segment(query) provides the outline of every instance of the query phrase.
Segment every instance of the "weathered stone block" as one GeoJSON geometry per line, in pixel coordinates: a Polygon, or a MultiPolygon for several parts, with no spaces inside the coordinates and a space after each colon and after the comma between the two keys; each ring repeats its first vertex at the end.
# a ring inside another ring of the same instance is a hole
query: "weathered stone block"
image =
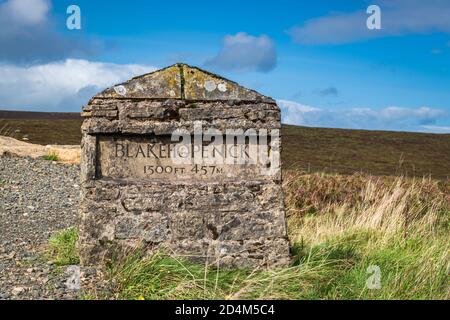
{"type": "Polygon", "coordinates": [[[79,246],[82,264],[100,264],[114,257],[120,257],[138,249],[150,254],[162,250],[199,262],[231,267],[281,266],[289,263],[289,244],[287,238],[279,160],[280,146],[277,139],[280,126],[280,111],[274,100],[211,73],[181,63],[155,72],[137,77],[106,90],[92,98],[87,106],[83,106],[81,182],[80,229],[79,246]],[[243,131],[227,141],[228,130],[243,131]],[[184,143],[184,154],[179,149],[181,138],[184,143]],[[269,132],[272,136],[265,138],[260,133],[269,132]],[[199,127],[202,140],[197,141],[199,127]]]}
{"type": "Polygon", "coordinates": [[[131,215],[118,217],[115,223],[116,227],[115,232],[115,237],[118,239],[137,239],[151,243],[160,243],[167,239],[169,235],[168,222],[167,216],[158,212],[153,213],[143,213],[139,215],[131,215]]]}
{"type": "Polygon", "coordinates": [[[196,212],[178,212],[169,214],[170,216],[170,229],[172,236],[172,241],[187,240],[202,240],[205,236],[205,226],[203,214],[196,212]]]}

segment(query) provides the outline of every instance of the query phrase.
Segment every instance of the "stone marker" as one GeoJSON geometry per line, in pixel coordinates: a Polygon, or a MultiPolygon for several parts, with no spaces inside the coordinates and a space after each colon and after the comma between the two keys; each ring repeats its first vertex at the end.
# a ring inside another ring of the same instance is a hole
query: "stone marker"
{"type": "Polygon", "coordinates": [[[175,65],[137,77],[108,89],[93,97],[83,109],[81,168],[82,192],[79,246],[82,265],[100,264],[113,257],[138,249],[150,254],[158,249],[202,263],[217,264],[228,267],[282,266],[289,263],[289,246],[287,235],[281,182],[279,129],[280,125],[280,111],[274,100],[211,73],[183,64],[175,65]]]}

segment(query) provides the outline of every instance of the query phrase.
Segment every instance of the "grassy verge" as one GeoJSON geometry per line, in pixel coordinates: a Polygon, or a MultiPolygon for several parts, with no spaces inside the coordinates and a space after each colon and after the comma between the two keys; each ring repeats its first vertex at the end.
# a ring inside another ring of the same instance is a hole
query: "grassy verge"
{"type": "Polygon", "coordinates": [[[450,299],[448,277],[450,269],[449,248],[450,205],[448,185],[430,180],[410,180],[402,178],[377,178],[366,176],[346,176],[292,173],[287,175],[284,186],[287,200],[289,233],[292,244],[293,262],[291,267],[269,271],[255,270],[224,270],[216,267],[193,264],[162,253],[144,259],[136,255],[112,266],[110,277],[115,284],[114,298],[119,299],[450,299]]]}
{"type": "Polygon", "coordinates": [[[74,228],[68,228],[58,232],[49,239],[48,248],[48,253],[49,257],[53,263],[59,266],[68,265],[79,264],[79,259],[76,248],[76,244],[78,237],[78,231],[74,228]]]}
{"type": "MultiPolygon", "coordinates": [[[[286,199],[289,237],[291,241],[293,261],[291,267],[267,271],[245,269],[229,270],[214,266],[195,264],[161,252],[149,257],[143,257],[137,253],[123,260],[114,262],[108,271],[113,290],[107,298],[120,299],[450,299],[450,290],[448,279],[450,268],[450,240],[448,236],[450,229],[450,192],[448,184],[427,179],[418,180],[399,178],[376,178],[369,176],[345,176],[303,173],[287,173],[284,184],[286,199]]],[[[79,260],[75,247],[78,235],[76,229],[69,228],[54,235],[49,241],[49,254],[56,265],[78,264],[79,260]]],[[[93,293],[85,295],[90,299],[99,298],[93,293]]]]}
{"type": "Polygon", "coordinates": [[[114,267],[111,274],[116,290],[112,297],[116,299],[448,299],[448,261],[447,252],[441,241],[427,242],[428,241],[395,239],[388,245],[374,249],[370,249],[377,237],[368,233],[353,234],[349,234],[316,246],[300,248],[296,253],[295,265],[288,268],[269,271],[245,270],[226,270],[194,264],[161,254],[144,259],[136,256],[114,267]],[[378,287],[374,277],[378,269],[380,274],[378,287]]]}
{"type": "Polygon", "coordinates": [[[332,268],[323,257],[318,257],[300,265],[282,269],[268,271],[248,270],[250,269],[231,270],[221,269],[214,266],[206,266],[190,263],[161,253],[141,260],[138,255],[125,261],[121,264],[115,265],[111,272],[111,278],[116,284],[116,291],[113,296],[117,299],[295,299],[306,298],[306,295],[315,282],[324,278],[324,271],[332,268]]]}
{"type": "Polygon", "coordinates": [[[348,299],[450,299],[448,280],[450,268],[449,248],[450,198],[450,184],[428,179],[380,178],[359,175],[345,176],[317,174],[303,175],[297,172],[288,174],[285,183],[290,238],[294,245],[302,244],[299,250],[300,254],[306,250],[320,251],[330,259],[337,261],[337,265],[327,277],[327,281],[317,283],[312,293],[313,298],[348,299]],[[379,279],[379,285],[375,286],[370,282],[379,279]]]}

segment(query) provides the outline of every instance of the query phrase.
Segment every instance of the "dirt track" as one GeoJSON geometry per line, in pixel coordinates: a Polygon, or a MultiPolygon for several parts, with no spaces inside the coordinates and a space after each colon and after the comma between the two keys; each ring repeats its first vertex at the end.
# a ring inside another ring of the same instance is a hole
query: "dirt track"
{"type": "Polygon", "coordinates": [[[61,162],[78,164],[80,161],[80,146],[64,145],[50,145],[44,146],[36,144],[33,144],[21,141],[8,137],[0,136],[0,156],[5,155],[10,155],[22,157],[41,158],[46,155],[51,154],[55,154],[61,162]]]}

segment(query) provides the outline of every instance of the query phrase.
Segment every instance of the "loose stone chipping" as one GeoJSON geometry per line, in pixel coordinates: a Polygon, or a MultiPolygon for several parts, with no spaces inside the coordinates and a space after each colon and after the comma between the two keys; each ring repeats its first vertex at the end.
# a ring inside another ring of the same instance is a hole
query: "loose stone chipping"
{"type": "Polygon", "coordinates": [[[106,260],[138,248],[150,254],[159,249],[199,262],[231,267],[282,266],[289,263],[289,249],[281,184],[281,171],[279,165],[274,175],[262,175],[264,164],[233,165],[229,163],[217,168],[197,169],[191,164],[175,165],[170,156],[173,147],[171,137],[174,130],[181,129],[193,133],[196,125],[201,124],[203,130],[214,128],[224,132],[228,129],[280,129],[280,111],[274,100],[211,73],[183,64],[177,64],[161,70],[137,77],[108,89],[92,98],[83,111],[81,170],[82,190],[80,214],[81,220],[79,245],[82,265],[101,264],[106,260]],[[164,168],[163,172],[157,172],[158,167],[164,168]]]}

